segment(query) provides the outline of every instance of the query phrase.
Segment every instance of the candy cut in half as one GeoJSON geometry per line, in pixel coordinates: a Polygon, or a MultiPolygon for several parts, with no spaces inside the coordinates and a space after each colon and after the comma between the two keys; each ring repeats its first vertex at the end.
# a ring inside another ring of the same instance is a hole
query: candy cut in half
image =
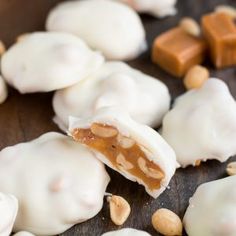
{"type": "Polygon", "coordinates": [[[93,150],[98,158],[107,165],[129,179],[135,181],[144,186],[146,190],[152,197],[157,198],[166,188],[176,169],[176,159],[175,154],[172,149],[156,131],[149,127],[138,123],[132,120],[128,114],[121,110],[114,107],[100,109],[93,117],[81,119],[71,118],[70,121],[69,133],[76,141],[85,145],[93,150]]]}

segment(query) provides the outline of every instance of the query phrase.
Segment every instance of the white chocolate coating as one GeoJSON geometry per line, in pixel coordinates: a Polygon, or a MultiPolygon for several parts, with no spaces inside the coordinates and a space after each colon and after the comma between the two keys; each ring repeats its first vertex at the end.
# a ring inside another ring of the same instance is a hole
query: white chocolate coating
{"type": "Polygon", "coordinates": [[[60,133],[47,133],[32,141],[27,143],[23,143],[3,149],[0,153],[0,190],[9,193],[13,194],[19,199],[19,210],[14,227],[14,231],[26,230],[38,235],[53,235],[61,233],[76,224],[87,220],[95,216],[101,210],[103,203],[103,198],[106,187],[109,181],[109,177],[105,170],[104,165],[96,159],[93,153],[81,145],[75,142],[70,138],[61,134],[60,133]]]}
{"type": "Polygon", "coordinates": [[[0,192],[0,236],[9,236],[12,230],[14,224],[18,209],[18,200],[12,195],[4,194],[0,192]]]}
{"type": "Polygon", "coordinates": [[[145,32],[141,20],[136,12],[128,6],[118,2],[106,0],[85,0],[83,1],[74,1],[64,2],[60,4],[51,11],[47,19],[46,26],[47,30],[52,31],[61,31],[73,33],[87,42],[90,47],[101,51],[107,59],[118,60],[127,60],[135,58],[146,49],[145,32]]]}
{"type": "Polygon", "coordinates": [[[189,165],[194,165],[197,160],[205,161],[209,159],[216,159],[222,162],[226,161],[232,155],[236,154],[236,103],[234,99],[231,95],[227,86],[224,82],[218,79],[210,79],[199,89],[192,90],[179,97],[175,102],[173,109],[167,113],[163,120],[163,125],[162,134],[164,138],[172,147],[176,151],[177,160],[183,168],[189,165]]]}
{"type": "Polygon", "coordinates": [[[187,232],[189,236],[236,236],[236,176],[232,176],[219,180],[214,181],[200,185],[197,189],[193,196],[190,200],[190,204],[185,214],[184,219],[184,225],[187,232]]]}
{"type": "Polygon", "coordinates": [[[32,233],[25,231],[22,231],[18,232],[12,236],[36,236],[32,234],[32,233]]]}
{"type": "Polygon", "coordinates": [[[112,231],[102,234],[102,236],[150,236],[150,234],[147,234],[149,233],[143,231],[130,228],[123,228],[125,229],[115,230],[117,231],[112,231]]]}
{"type": "Polygon", "coordinates": [[[7,99],[8,93],[8,89],[6,83],[2,77],[1,75],[0,78],[0,104],[1,104],[7,99]]]}
{"type": "Polygon", "coordinates": [[[103,56],[99,53],[92,51],[82,40],[77,37],[67,33],[45,32],[35,32],[37,33],[28,34],[21,40],[13,45],[3,56],[1,62],[1,67],[3,75],[7,82],[22,93],[45,92],[67,87],[72,85],[83,79],[96,70],[103,64],[104,60],[103,56]]]}
{"type": "Polygon", "coordinates": [[[162,82],[156,79],[130,67],[126,64],[122,62],[106,62],[98,71],[85,80],[71,87],[57,91],[54,96],[53,101],[53,107],[56,114],[55,121],[63,130],[66,130],[68,126],[68,116],[73,116],[82,118],[85,117],[92,116],[97,109],[109,106],[120,106],[130,114],[132,118],[139,122],[153,127],[157,127],[161,124],[163,117],[169,109],[170,105],[170,97],[168,89],[162,82]]]}
{"type": "Polygon", "coordinates": [[[176,10],[175,5],[177,1],[178,0],[117,0],[127,4],[135,10],[141,13],[149,13],[152,15],[160,18],[171,15],[175,15],[176,14],[176,10]]]}
{"type": "Polygon", "coordinates": [[[148,194],[155,198],[157,198],[166,188],[175,172],[176,166],[176,159],[174,151],[172,149],[156,131],[149,127],[145,125],[140,124],[131,119],[129,115],[125,112],[115,107],[111,107],[109,108],[103,108],[99,110],[91,117],[80,119],[70,117],[69,128],[69,132],[73,132],[74,128],[89,128],[92,123],[100,123],[110,125],[116,127],[121,134],[134,140],[141,146],[144,147],[143,151],[146,155],[148,159],[156,164],[161,168],[165,175],[165,176],[161,181],[161,185],[159,189],[152,190],[148,188],[142,180],[136,177],[125,171],[115,168],[110,161],[100,153],[95,150],[94,151],[99,160],[100,160],[113,169],[132,181],[136,181],[140,184],[144,186],[148,194]]]}

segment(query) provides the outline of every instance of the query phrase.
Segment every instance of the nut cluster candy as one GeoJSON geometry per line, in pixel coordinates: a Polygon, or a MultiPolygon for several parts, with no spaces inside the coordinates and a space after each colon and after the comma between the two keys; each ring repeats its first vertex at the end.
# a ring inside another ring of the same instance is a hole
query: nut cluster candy
{"type": "Polygon", "coordinates": [[[227,86],[224,82],[218,79],[208,79],[200,89],[191,90],[177,98],[172,109],[164,117],[163,122],[162,137],[169,143],[176,153],[178,163],[183,167],[190,165],[194,165],[200,161],[198,160],[204,161],[211,159],[216,159],[222,162],[226,161],[231,156],[236,154],[236,103],[227,86]]]}
{"type": "Polygon", "coordinates": [[[113,231],[102,234],[102,236],[132,236],[130,235],[135,236],[151,236],[151,235],[143,231],[130,228],[125,228],[120,230],[114,231],[113,231]]]}
{"type": "Polygon", "coordinates": [[[77,143],[68,137],[58,133],[47,133],[30,142],[18,144],[14,146],[3,149],[0,153],[0,191],[13,193],[19,201],[19,209],[14,226],[14,231],[26,230],[38,235],[55,235],[63,232],[77,223],[85,221],[95,216],[101,210],[103,203],[103,198],[107,185],[109,181],[109,177],[102,163],[96,159],[95,155],[91,151],[77,143]]]}
{"type": "Polygon", "coordinates": [[[235,235],[236,229],[235,219],[236,217],[236,176],[232,176],[223,179],[214,181],[200,185],[197,189],[190,201],[189,207],[188,207],[184,217],[184,225],[188,235],[191,236],[198,236],[203,235],[212,236],[235,235]]]}
{"type": "Polygon", "coordinates": [[[85,78],[100,67],[104,61],[103,56],[99,53],[93,51],[80,39],[68,33],[50,32],[38,32],[26,35],[23,39],[11,46],[2,57],[1,64],[2,73],[5,80],[11,85],[22,93],[42,92],[46,92],[70,86],[85,78]]]}
{"type": "Polygon", "coordinates": [[[5,194],[1,192],[0,193],[0,234],[1,236],[5,236],[10,235],[14,224],[18,209],[18,201],[13,195],[5,194]]]}
{"type": "Polygon", "coordinates": [[[152,61],[174,76],[181,77],[194,65],[202,63],[205,57],[206,48],[206,44],[204,40],[200,38],[193,36],[180,27],[176,27],[162,34],[156,38],[153,44],[152,55],[152,61]]]}
{"type": "Polygon", "coordinates": [[[232,18],[228,15],[224,13],[212,13],[204,16],[203,15],[202,22],[203,33],[207,41],[210,48],[211,57],[212,61],[217,68],[221,68],[229,66],[236,65],[236,29],[235,24],[232,18]]]}
{"type": "Polygon", "coordinates": [[[177,0],[134,0],[116,0],[127,4],[135,10],[141,13],[148,13],[154,16],[162,18],[163,17],[176,14],[177,11],[176,10],[175,5],[177,1],[177,0]]]}
{"type": "Polygon", "coordinates": [[[107,0],[88,0],[84,1],[74,1],[64,2],[55,7],[49,14],[46,24],[47,31],[60,31],[72,33],[83,39],[92,48],[101,51],[107,59],[118,60],[129,60],[135,58],[146,49],[145,31],[140,18],[134,10],[124,4],[118,2],[107,0]]]}
{"type": "Polygon", "coordinates": [[[156,131],[147,126],[139,124],[132,120],[128,114],[121,110],[113,107],[114,108],[104,108],[99,110],[91,117],[81,119],[71,118],[69,130],[72,137],[78,142],[84,144],[90,148],[93,149],[99,159],[107,165],[129,179],[143,185],[148,193],[156,199],[166,188],[175,171],[176,165],[176,159],[175,154],[172,149],[156,131]]]}
{"type": "Polygon", "coordinates": [[[133,119],[139,122],[153,127],[157,127],[161,124],[163,117],[169,109],[170,105],[170,97],[168,89],[162,82],[153,77],[147,75],[139,71],[134,69],[122,62],[106,62],[103,66],[84,81],[68,88],[57,91],[53,98],[53,107],[56,114],[54,120],[63,130],[67,130],[68,126],[68,116],[73,116],[82,118],[84,117],[93,115],[97,110],[103,107],[114,106],[118,106],[129,113],[133,119]]]}

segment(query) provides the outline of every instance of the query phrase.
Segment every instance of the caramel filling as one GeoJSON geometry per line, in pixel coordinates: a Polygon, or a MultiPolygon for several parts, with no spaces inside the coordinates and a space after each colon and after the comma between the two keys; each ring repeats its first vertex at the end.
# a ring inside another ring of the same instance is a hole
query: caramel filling
{"type": "Polygon", "coordinates": [[[134,140],[120,134],[118,130],[115,127],[103,124],[93,123],[90,128],[86,129],[74,129],[72,135],[75,140],[86,145],[95,150],[101,153],[111,162],[113,167],[118,170],[128,173],[142,180],[148,188],[152,190],[161,188],[160,187],[161,180],[165,177],[164,173],[159,166],[154,163],[147,158],[145,152],[144,153],[145,148],[138,144],[134,140]]]}

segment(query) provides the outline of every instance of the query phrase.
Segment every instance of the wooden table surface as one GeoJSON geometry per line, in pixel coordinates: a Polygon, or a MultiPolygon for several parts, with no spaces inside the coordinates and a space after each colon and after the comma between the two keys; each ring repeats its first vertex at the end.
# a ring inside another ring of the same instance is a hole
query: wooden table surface
{"type": "MultiPolygon", "coordinates": [[[[170,184],[170,189],[166,190],[158,199],[154,200],[145,192],[143,187],[126,179],[112,170],[108,169],[111,178],[111,182],[108,187],[107,191],[125,197],[131,205],[132,211],[129,218],[123,227],[131,227],[145,230],[153,235],[158,235],[151,225],[151,215],[158,208],[165,207],[172,210],[182,217],[188,205],[188,201],[197,187],[201,183],[220,178],[226,176],[225,171],[226,163],[222,164],[216,161],[209,161],[196,168],[191,167],[184,169],[178,169],[170,184]]],[[[53,93],[21,95],[13,89],[10,89],[9,99],[4,104],[0,105],[0,148],[33,139],[46,132],[51,131],[60,131],[52,121],[53,113],[51,103],[53,93]]],[[[0,0],[0,38],[8,45],[12,44],[16,36],[22,33],[44,29],[45,18],[49,9],[59,2],[58,0],[0,0]]],[[[142,16],[143,21],[146,29],[148,42],[150,47],[155,36],[168,29],[176,25],[182,16],[190,16],[199,20],[201,15],[214,9],[217,4],[225,4],[236,5],[235,0],[179,0],[178,5],[178,15],[160,20],[147,16],[142,16]]],[[[99,236],[105,232],[121,228],[114,225],[110,220],[108,204],[104,200],[104,206],[101,212],[97,216],[90,220],[74,227],[67,231],[62,235],[99,236]]],[[[168,87],[173,98],[174,98],[185,91],[181,80],[173,78],[151,63],[150,50],[129,64],[145,72],[162,80],[168,87]]],[[[233,95],[236,97],[236,68],[215,71],[210,63],[205,62],[211,71],[211,75],[223,79],[228,84],[233,95]]]]}

